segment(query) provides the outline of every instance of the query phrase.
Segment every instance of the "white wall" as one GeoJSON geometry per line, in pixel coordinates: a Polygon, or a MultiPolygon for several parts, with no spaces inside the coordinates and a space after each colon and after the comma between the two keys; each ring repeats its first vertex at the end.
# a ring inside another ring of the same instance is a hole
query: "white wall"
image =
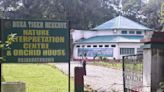
{"type": "MultiPolygon", "coordinates": [[[[110,35],[114,35],[113,30],[100,30],[102,31],[97,31],[96,36],[97,36],[110,35]]],[[[115,35],[116,35],[116,34],[115,33],[115,35]]]]}
{"type": "Polygon", "coordinates": [[[85,38],[89,38],[97,35],[97,31],[83,31],[84,37],[85,38]]]}
{"type": "MultiPolygon", "coordinates": [[[[134,31],[135,31],[135,34],[129,34],[129,31],[132,31],[130,30],[126,30],[127,32],[127,34],[121,34],[121,30],[106,30],[96,31],[82,30],[73,30],[71,33],[73,39],[73,43],[74,42],[82,38],[89,38],[94,36],[98,36],[111,35],[137,35],[136,32],[137,30],[132,30],[134,31]]],[[[142,35],[142,37],[145,33],[142,29],[142,34],[138,34],[138,35],[142,35]]]]}
{"type": "Polygon", "coordinates": [[[73,43],[74,42],[82,38],[89,38],[94,36],[98,36],[109,35],[113,35],[113,31],[112,30],[108,30],[96,31],[80,30],[73,30],[71,33],[73,39],[73,43]]]}
{"type": "MultiPolygon", "coordinates": [[[[137,48],[141,48],[139,47],[145,44],[139,42],[137,43],[118,43],[118,48],[119,46],[118,51],[119,54],[120,54],[120,48],[135,48],[135,54],[137,54],[137,48]]],[[[123,58],[121,57],[126,55],[118,55],[120,56],[118,58],[122,59],[123,58]]]]}
{"type": "Polygon", "coordinates": [[[79,30],[73,30],[71,33],[73,39],[73,43],[74,42],[77,40],[81,39],[83,36],[83,31],[79,30]]]}

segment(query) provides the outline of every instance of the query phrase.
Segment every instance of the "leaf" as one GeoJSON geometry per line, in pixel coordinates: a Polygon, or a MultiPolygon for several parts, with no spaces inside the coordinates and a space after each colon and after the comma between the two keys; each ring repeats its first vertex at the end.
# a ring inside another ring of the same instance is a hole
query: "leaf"
{"type": "Polygon", "coordinates": [[[4,44],[0,44],[0,49],[4,48],[4,44]]]}

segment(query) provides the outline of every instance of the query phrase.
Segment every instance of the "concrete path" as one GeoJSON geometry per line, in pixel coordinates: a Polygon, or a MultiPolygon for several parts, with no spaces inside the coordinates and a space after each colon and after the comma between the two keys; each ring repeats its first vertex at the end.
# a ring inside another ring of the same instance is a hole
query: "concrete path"
{"type": "MultiPolygon", "coordinates": [[[[84,84],[89,86],[94,90],[96,90],[93,92],[123,92],[123,88],[122,71],[120,70],[112,69],[99,66],[95,66],[93,65],[87,64],[86,68],[87,74],[84,78],[84,84]]],[[[54,65],[60,69],[62,71],[67,74],[68,74],[68,63],[55,63],[54,65]]],[[[78,62],[71,62],[71,77],[74,77],[74,67],[77,66],[83,66],[78,62]]]]}

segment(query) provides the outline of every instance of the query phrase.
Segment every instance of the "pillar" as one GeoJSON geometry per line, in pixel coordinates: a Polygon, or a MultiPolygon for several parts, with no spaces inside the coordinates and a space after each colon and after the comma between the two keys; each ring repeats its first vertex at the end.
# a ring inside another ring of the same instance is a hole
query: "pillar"
{"type": "Polygon", "coordinates": [[[84,71],[83,67],[75,67],[75,71],[74,69],[75,73],[75,81],[74,79],[75,84],[74,82],[75,88],[75,92],[84,92],[84,80],[83,75],[84,77],[84,71]]]}
{"type": "Polygon", "coordinates": [[[140,41],[144,42],[143,51],[143,87],[144,85],[143,91],[146,92],[158,92],[156,91],[160,89],[160,82],[164,82],[164,32],[152,32],[151,34],[142,40],[140,41]]]}

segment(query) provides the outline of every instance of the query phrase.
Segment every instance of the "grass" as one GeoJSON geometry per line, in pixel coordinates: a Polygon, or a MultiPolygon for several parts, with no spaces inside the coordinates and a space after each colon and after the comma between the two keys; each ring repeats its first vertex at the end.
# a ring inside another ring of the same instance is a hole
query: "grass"
{"type": "Polygon", "coordinates": [[[102,66],[109,68],[120,69],[122,69],[122,63],[114,62],[108,62],[100,61],[98,62],[94,62],[91,64],[95,65],[102,66]]]}
{"type": "MultiPolygon", "coordinates": [[[[122,69],[122,62],[107,62],[102,61],[98,62],[94,62],[92,63],[93,65],[102,66],[109,68],[120,69],[122,69]]],[[[138,72],[142,72],[142,70],[143,64],[139,63],[135,64],[132,63],[128,64],[126,62],[125,67],[125,68],[129,70],[138,72]]]]}
{"type": "Polygon", "coordinates": [[[125,69],[129,70],[130,71],[134,71],[143,73],[142,72],[143,68],[143,64],[141,63],[134,64],[130,63],[132,64],[125,64],[125,69]]]}
{"type": "MultiPolygon", "coordinates": [[[[68,92],[68,76],[65,75],[57,69],[53,67],[46,64],[3,64],[2,67],[2,74],[3,78],[1,79],[2,81],[11,82],[16,82],[21,81],[26,83],[26,92],[68,92]]],[[[73,83],[71,80],[71,92],[73,92],[73,83]]]]}

